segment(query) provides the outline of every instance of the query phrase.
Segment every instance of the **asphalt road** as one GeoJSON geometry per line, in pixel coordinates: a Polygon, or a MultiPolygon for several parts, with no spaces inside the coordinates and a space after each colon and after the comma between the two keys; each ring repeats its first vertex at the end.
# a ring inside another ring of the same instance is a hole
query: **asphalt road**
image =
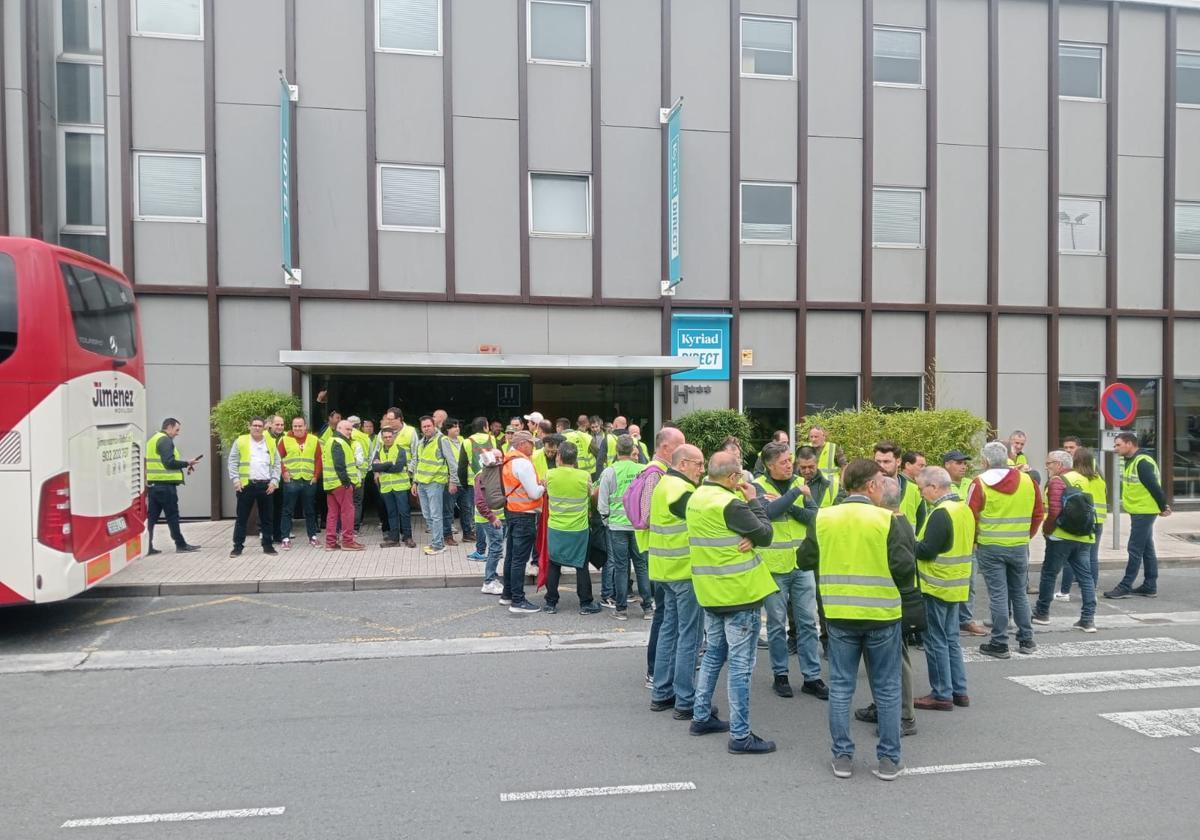
{"type": "MultiPolygon", "coordinates": [[[[0,613],[0,785],[4,802],[1,837],[199,838],[704,837],[739,836],[943,838],[1195,836],[1200,810],[1194,794],[1200,771],[1200,728],[1186,710],[1200,706],[1200,570],[1170,569],[1160,579],[1161,598],[1105,604],[1095,637],[1065,630],[1066,604],[1054,604],[1064,621],[1038,635],[1045,657],[967,662],[972,707],[948,713],[920,712],[918,736],[904,739],[904,763],[910,768],[1026,760],[1014,767],[908,776],[887,785],[869,775],[874,756],[872,726],[854,725],[858,749],[854,779],[832,778],[825,704],[809,697],[782,700],[771,693],[769,663],[760,655],[752,696],[753,729],[779,742],[779,752],[765,757],[729,756],[722,736],[688,737],[685,724],[648,711],[640,637],[649,624],[575,615],[511,617],[485,597],[456,590],[263,596],[238,600],[179,598],[74,603],[0,613]],[[582,650],[565,644],[535,651],[466,655],[409,655],[420,639],[479,640],[512,647],[550,632],[561,638],[608,639],[615,647],[582,650]],[[63,828],[70,819],[283,807],[283,814],[169,823],[63,828]],[[590,787],[690,783],[695,789],[617,796],[501,801],[504,794],[590,787]],[[246,650],[242,666],[166,667],[137,658],[146,651],[208,651],[232,647],[246,650]],[[60,654],[89,655],[97,671],[62,664],[44,673],[22,672],[23,663],[60,654]],[[1167,710],[1177,735],[1149,737],[1155,718],[1136,713],[1167,710]],[[263,664],[279,649],[304,649],[304,664],[263,664]],[[373,647],[382,658],[346,660],[345,650],[373,647]],[[1116,620],[1117,612],[1156,616],[1140,627],[1116,620]],[[1099,716],[1135,712],[1125,726],[1099,716]],[[1109,672],[1097,688],[1091,672],[1109,672]]],[[[914,656],[918,689],[926,688],[923,656],[914,656]]]]}

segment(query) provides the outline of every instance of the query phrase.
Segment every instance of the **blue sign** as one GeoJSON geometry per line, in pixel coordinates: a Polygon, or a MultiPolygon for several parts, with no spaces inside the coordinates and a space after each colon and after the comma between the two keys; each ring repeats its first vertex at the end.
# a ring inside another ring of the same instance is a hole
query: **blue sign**
{"type": "Polygon", "coordinates": [[[291,91],[287,79],[280,75],[280,131],[279,140],[280,162],[281,251],[282,255],[281,264],[287,277],[293,271],[290,203],[291,160],[290,137],[292,110],[291,91]]]}
{"type": "Polygon", "coordinates": [[[1137,410],[1137,398],[1132,388],[1125,383],[1117,382],[1107,387],[1101,397],[1101,412],[1110,423],[1116,426],[1126,426],[1132,423],[1136,416],[1137,410]]]}
{"type": "Polygon", "coordinates": [[[668,172],[667,183],[666,208],[668,224],[668,269],[667,288],[672,289],[681,282],[680,215],[681,155],[681,139],[680,128],[682,105],[682,98],[671,110],[667,119],[667,164],[668,172]]]}
{"type": "Polygon", "coordinates": [[[693,370],[672,374],[672,380],[728,380],[730,372],[729,357],[729,325],[732,315],[725,313],[712,313],[696,314],[673,314],[671,329],[671,354],[695,360],[699,366],[693,370]]]}

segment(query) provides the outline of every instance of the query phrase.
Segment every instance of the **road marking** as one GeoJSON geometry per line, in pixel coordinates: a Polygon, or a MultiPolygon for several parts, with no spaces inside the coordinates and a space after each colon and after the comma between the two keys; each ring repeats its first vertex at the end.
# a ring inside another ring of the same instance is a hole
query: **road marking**
{"type": "Polygon", "coordinates": [[[500,793],[500,802],[512,802],[554,799],[621,795],[696,790],[695,784],[691,782],[673,782],[652,784],[548,790],[510,793],[500,793]]]}
{"type": "MultiPolygon", "coordinates": [[[[1183,653],[1200,651],[1200,645],[1164,637],[1147,638],[1107,639],[1041,645],[1031,653],[1022,657],[1029,659],[1076,658],[1099,656],[1137,655],[1161,653],[1183,653]]],[[[965,662],[998,661],[975,648],[963,648],[963,657],[965,662]]]]}
{"type": "Polygon", "coordinates": [[[1099,714],[1100,717],[1151,738],[1175,737],[1200,735],[1200,708],[1173,709],[1099,714]]]}
{"type": "Polygon", "coordinates": [[[1200,686],[1200,666],[1166,668],[1122,670],[1027,676],[1009,676],[1008,679],[1045,695],[1096,693],[1113,691],[1200,686]]]}
{"type": "Polygon", "coordinates": [[[1042,761],[1035,759],[1019,759],[988,762],[980,762],[957,764],[937,765],[906,768],[901,772],[905,775],[927,775],[966,772],[981,770],[989,770],[1031,766],[1044,766],[1042,761]]]}
{"type": "Polygon", "coordinates": [[[1200,747],[1195,747],[1191,748],[1192,751],[1197,753],[1200,754],[1200,747]]]}
{"type": "Polygon", "coordinates": [[[149,611],[144,613],[119,616],[93,622],[92,626],[106,626],[143,618],[185,611],[232,602],[239,600],[239,596],[231,596],[210,601],[149,611]]]}
{"type": "Polygon", "coordinates": [[[148,814],[69,820],[63,823],[62,828],[73,828],[156,823],[275,816],[283,815],[285,807],[272,807],[270,808],[239,809],[199,812],[185,812],[148,814]]]}

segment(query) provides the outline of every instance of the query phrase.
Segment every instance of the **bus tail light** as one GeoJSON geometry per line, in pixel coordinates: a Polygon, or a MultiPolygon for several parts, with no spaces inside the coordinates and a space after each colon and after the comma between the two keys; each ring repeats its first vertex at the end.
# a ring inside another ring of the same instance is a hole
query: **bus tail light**
{"type": "Polygon", "coordinates": [[[73,553],[69,474],[64,472],[49,479],[43,483],[40,496],[38,527],[38,541],[49,548],[66,553],[73,553]]]}

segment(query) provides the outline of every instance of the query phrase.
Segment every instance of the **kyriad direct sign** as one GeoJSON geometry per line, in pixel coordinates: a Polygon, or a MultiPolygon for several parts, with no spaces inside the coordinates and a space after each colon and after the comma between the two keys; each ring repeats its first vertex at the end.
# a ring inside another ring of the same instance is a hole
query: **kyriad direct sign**
{"type": "Polygon", "coordinates": [[[672,354],[695,360],[698,364],[697,368],[689,371],[673,374],[673,380],[718,380],[725,381],[729,379],[729,323],[732,316],[727,313],[705,313],[701,314],[675,314],[672,318],[672,354]]]}

